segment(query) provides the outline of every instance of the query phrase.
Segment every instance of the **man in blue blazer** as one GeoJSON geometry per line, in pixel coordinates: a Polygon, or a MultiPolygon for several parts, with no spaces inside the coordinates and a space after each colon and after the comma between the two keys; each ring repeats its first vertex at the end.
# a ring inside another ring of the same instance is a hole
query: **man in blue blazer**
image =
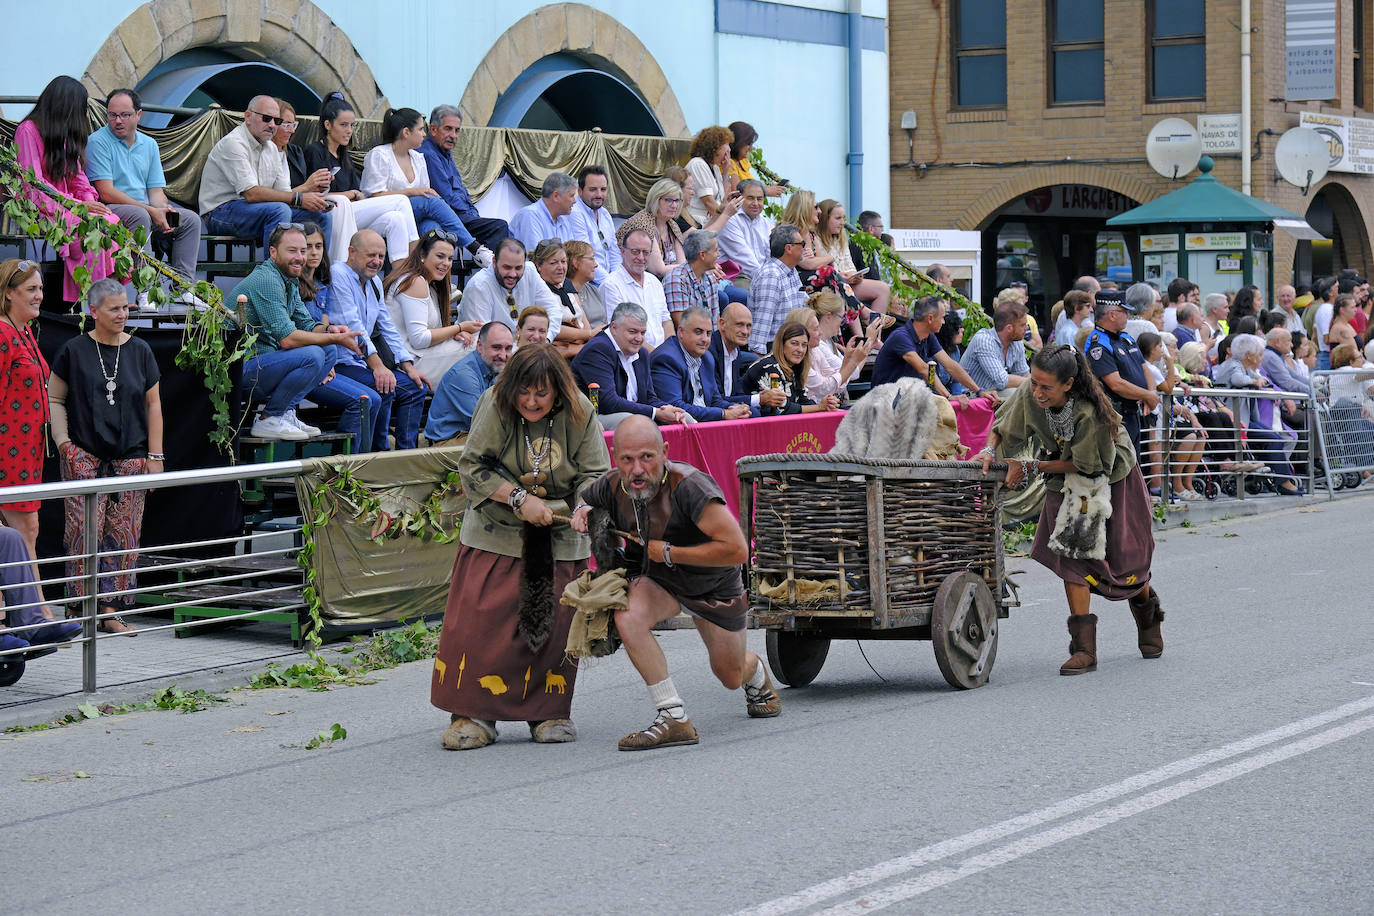
{"type": "Polygon", "coordinates": [[[647,323],[647,314],[642,306],[627,302],[615,306],[608,329],[589,340],[571,362],[571,367],[584,393],[591,384],[598,385],[598,411],[604,429],[611,430],[629,415],[637,414],[649,417],[661,424],[683,423],[689,415],[679,407],[670,405],[656,394],[650,373],[649,353],[643,346],[647,323]]]}
{"type": "Polygon", "coordinates": [[[732,303],[720,312],[718,331],[712,334],[708,352],[713,361],[713,373],[715,381],[725,400],[733,404],[749,404],[757,417],[759,406],[782,407],[786,401],[785,394],[779,389],[770,389],[757,394],[750,394],[743,391],[742,378],[744,370],[759,357],[748,350],[748,341],[752,331],[752,315],[746,306],[740,303],[732,303]]]}
{"type": "Polygon", "coordinates": [[[725,399],[716,383],[713,360],[709,352],[712,336],[710,311],[700,307],[690,307],[682,312],[676,334],[655,349],[650,360],[651,374],[656,393],[668,403],[683,409],[698,422],[744,418],[756,413],[744,402],[733,403],[725,399]]]}

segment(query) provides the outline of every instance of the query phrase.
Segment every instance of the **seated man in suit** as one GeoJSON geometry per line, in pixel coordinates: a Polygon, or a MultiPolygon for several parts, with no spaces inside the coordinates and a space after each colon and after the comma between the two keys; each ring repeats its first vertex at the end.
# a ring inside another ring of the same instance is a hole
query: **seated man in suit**
{"type": "Polygon", "coordinates": [[[598,385],[597,404],[603,428],[611,430],[632,413],[650,417],[660,424],[686,423],[689,416],[682,408],[669,405],[655,393],[649,367],[649,353],[643,346],[648,314],[636,303],[621,303],[614,308],[608,328],[587,342],[571,362],[571,367],[583,391],[593,384],[598,385]]]}
{"type": "Polygon", "coordinates": [[[720,312],[718,331],[712,334],[708,352],[712,359],[712,367],[717,385],[726,401],[735,404],[748,404],[756,415],[761,406],[780,408],[785,404],[786,394],[780,389],[770,389],[754,395],[746,394],[741,380],[745,369],[759,357],[747,349],[753,323],[752,314],[744,304],[732,303],[720,312]]]}
{"type": "Polygon", "coordinates": [[[710,311],[702,307],[694,306],[683,310],[675,337],[669,338],[653,352],[650,361],[652,378],[656,393],[669,404],[681,408],[698,422],[745,418],[754,413],[747,403],[726,401],[716,382],[712,356],[709,352],[712,336],[710,311]]]}

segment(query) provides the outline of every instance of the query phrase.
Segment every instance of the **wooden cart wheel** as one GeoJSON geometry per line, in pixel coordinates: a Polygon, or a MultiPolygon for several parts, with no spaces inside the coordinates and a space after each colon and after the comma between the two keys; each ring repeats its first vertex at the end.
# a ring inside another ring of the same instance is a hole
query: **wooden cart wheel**
{"type": "Polygon", "coordinates": [[[950,685],[958,689],[970,689],[982,686],[988,679],[996,656],[998,621],[994,599],[984,580],[972,572],[965,570],[949,576],[942,582],[934,598],[931,621],[931,636],[936,660],[942,674],[950,685]]]}
{"type": "Polygon", "coordinates": [[[802,687],[812,682],[819,673],[826,659],[831,639],[771,629],[766,632],[766,649],[769,666],[774,676],[784,684],[793,687],[802,687]]]}

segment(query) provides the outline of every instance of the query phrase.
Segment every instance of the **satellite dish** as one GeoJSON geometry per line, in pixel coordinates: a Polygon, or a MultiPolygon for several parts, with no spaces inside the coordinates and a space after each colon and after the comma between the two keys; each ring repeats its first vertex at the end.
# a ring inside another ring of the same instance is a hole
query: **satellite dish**
{"type": "Polygon", "coordinates": [[[1327,172],[1330,164],[1330,150],[1324,137],[1312,128],[1296,127],[1284,132],[1275,148],[1275,162],[1280,178],[1300,188],[1305,197],[1313,183],[1321,180],[1327,172]]]}
{"type": "Polygon", "coordinates": [[[1146,157],[1151,167],[1160,175],[1174,181],[1197,167],[1202,151],[1201,137],[1194,125],[1180,118],[1166,118],[1155,124],[1147,134],[1146,147],[1146,157]]]}

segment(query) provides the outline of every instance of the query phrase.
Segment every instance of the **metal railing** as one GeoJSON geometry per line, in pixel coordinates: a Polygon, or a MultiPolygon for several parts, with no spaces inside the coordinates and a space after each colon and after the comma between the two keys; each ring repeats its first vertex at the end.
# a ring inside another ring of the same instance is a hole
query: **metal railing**
{"type": "Polygon", "coordinates": [[[1365,476],[1374,471],[1374,369],[1317,370],[1309,374],[1309,396],[1317,452],[1329,498],[1333,498],[1337,490],[1359,486],[1365,476]]]}
{"type": "Polygon", "coordinates": [[[1162,397],[1159,414],[1162,421],[1142,430],[1142,473],[1151,487],[1158,485],[1161,499],[1170,503],[1195,499],[1238,498],[1290,489],[1284,481],[1305,479],[1308,493],[1314,486],[1313,435],[1309,393],[1258,389],[1193,388],[1187,396],[1180,387],[1162,397]],[[1275,402],[1274,412],[1284,417],[1282,402],[1290,402],[1299,409],[1279,431],[1250,423],[1254,401],[1275,402]],[[1192,421],[1195,416],[1204,430],[1199,432],[1192,421]]]}
{"type": "MultiPolygon", "coordinates": [[[[121,637],[121,633],[99,632],[99,623],[120,615],[130,616],[204,605],[207,599],[177,595],[191,589],[216,586],[212,601],[229,609],[248,602],[257,606],[198,620],[175,620],[171,623],[139,627],[139,633],[186,629],[299,612],[304,606],[298,592],[305,579],[294,558],[299,527],[121,550],[101,550],[97,511],[98,497],[115,493],[169,489],[295,475],[304,468],[300,460],[12,487],[4,489],[6,501],[80,500],[82,516],[82,542],[78,551],[69,555],[0,565],[0,569],[81,562],[81,575],[35,576],[41,601],[5,605],[5,613],[46,605],[81,610],[68,618],[83,623],[82,635],[69,641],[82,647],[82,691],[89,693],[97,690],[98,646],[103,640],[121,637]],[[119,573],[101,570],[101,559],[115,559],[139,554],[158,556],[158,562],[134,566],[131,571],[138,576],[175,576],[175,582],[102,591],[101,581],[119,573]],[[134,609],[101,613],[101,607],[128,596],[144,601],[134,609]],[[67,584],[81,582],[81,596],[65,596],[67,584]],[[269,541],[292,540],[289,546],[272,546],[269,541]],[[63,596],[45,594],[48,588],[63,590],[63,596]],[[255,561],[246,568],[234,568],[250,557],[255,561]],[[197,555],[178,558],[193,550],[197,555]]],[[[6,628],[8,632],[23,639],[26,632],[48,625],[47,621],[6,628]]],[[[30,649],[0,651],[0,656],[22,655],[30,649]]]]}

